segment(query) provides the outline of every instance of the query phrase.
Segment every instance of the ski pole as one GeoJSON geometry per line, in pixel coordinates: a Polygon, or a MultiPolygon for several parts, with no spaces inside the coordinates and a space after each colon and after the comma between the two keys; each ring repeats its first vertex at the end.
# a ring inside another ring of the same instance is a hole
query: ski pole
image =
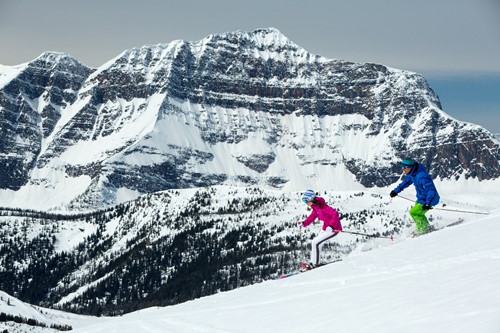
{"type": "Polygon", "coordinates": [[[376,238],[382,238],[389,239],[393,240],[393,235],[389,236],[391,237],[383,236],[382,236],[371,234],[362,233],[349,231],[341,230],[335,230],[336,232],[340,232],[352,234],[359,235],[376,238]]]}
{"type": "MultiPolygon", "coordinates": [[[[476,214],[489,215],[489,213],[480,212],[470,211],[458,210],[442,208],[436,207],[431,208],[433,209],[445,211],[454,212],[465,213],[476,214]]],[[[415,201],[403,196],[398,195],[398,197],[413,202],[415,201]]]]}

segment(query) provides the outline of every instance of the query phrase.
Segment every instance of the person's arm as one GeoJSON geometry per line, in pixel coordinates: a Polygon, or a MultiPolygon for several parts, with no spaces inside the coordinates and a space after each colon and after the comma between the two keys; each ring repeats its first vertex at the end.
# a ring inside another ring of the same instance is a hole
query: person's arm
{"type": "Polygon", "coordinates": [[[395,191],[398,195],[401,192],[413,183],[412,177],[406,176],[404,180],[394,189],[394,193],[395,191]]]}
{"type": "Polygon", "coordinates": [[[308,218],[305,218],[307,219],[303,221],[303,226],[305,227],[311,224],[317,217],[317,215],[314,209],[312,209],[312,211],[308,218]]]}

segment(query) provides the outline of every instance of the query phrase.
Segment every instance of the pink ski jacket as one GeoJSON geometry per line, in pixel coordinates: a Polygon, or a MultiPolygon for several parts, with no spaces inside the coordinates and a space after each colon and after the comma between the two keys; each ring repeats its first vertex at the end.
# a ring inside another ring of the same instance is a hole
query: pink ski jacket
{"type": "Polygon", "coordinates": [[[327,204],[324,199],[320,197],[316,197],[313,205],[311,206],[312,210],[310,216],[303,221],[303,226],[305,227],[309,225],[316,220],[316,217],[323,222],[322,230],[325,230],[329,226],[333,228],[333,230],[342,230],[342,226],[340,220],[338,211],[327,204]]]}

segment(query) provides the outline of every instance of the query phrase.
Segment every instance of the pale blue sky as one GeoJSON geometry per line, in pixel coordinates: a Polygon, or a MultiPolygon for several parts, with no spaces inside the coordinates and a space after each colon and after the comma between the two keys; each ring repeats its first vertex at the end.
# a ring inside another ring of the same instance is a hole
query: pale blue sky
{"type": "Polygon", "coordinates": [[[500,132],[500,0],[348,0],[195,0],[143,0],[139,1],[121,0],[0,0],[0,65],[14,65],[32,60],[47,50],[66,52],[88,66],[97,67],[129,48],[150,44],[165,43],[178,39],[196,41],[211,34],[237,30],[251,31],[258,28],[275,27],[290,39],[310,52],[329,58],[361,62],[373,62],[396,68],[411,70],[423,74],[440,97],[444,110],[457,119],[476,123],[494,132],[500,132]]]}

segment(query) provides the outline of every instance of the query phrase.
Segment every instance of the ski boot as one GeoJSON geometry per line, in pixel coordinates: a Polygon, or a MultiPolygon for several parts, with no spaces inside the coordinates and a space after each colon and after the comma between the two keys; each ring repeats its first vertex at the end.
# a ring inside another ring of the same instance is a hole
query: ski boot
{"type": "Polygon", "coordinates": [[[302,262],[300,272],[304,272],[314,269],[315,266],[311,263],[302,262]]]}

